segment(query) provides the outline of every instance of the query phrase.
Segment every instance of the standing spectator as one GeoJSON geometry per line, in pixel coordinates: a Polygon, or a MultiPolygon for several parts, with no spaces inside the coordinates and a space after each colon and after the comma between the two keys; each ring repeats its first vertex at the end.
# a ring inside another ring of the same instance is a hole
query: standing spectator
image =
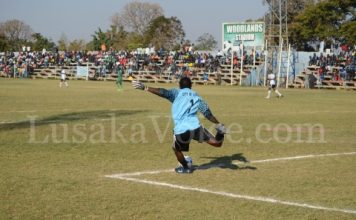
{"type": "Polygon", "coordinates": [[[14,63],[13,68],[13,75],[15,79],[19,74],[19,71],[16,63],[14,63]]]}
{"type": "Polygon", "coordinates": [[[10,68],[9,65],[6,65],[4,69],[4,70],[6,77],[11,78],[10,68]]]}
{"type": "Polygon", "coordinates": [[[203,76],[204,85],[207,85],[208,83],[208,74],[205,70],[203,76]]]}
{"type": "Polygon", "coordinates": [[[106,76],[106,66],[104,62],[103,62],[101,67],[101,71],[100,76],[105,78],[106,76]]]}
{"type": "Polygon", "coordinates": [[[325,68],[326,67],[322,66],[318,69],[319,83],[322,84],[320,83],[324,80],[324,76],[325,68]]]}
{"type": "Polygon", "coordinates": [[[345,79],[345,81],[349,80],[348,75],[344,67],[342,66],[339,73],[340,73],[341,78],[345,79]]]}
{"type": "Polygon", "coordinates": [[[309,80],[310,82],[309,75],[311,74],[305,74],[304,85],[305,88],[309,89],[310,87],[310,85],[309,80]]]}
{"type": "Polygon", "coordinates": [[[24,78],[28,78],[28,66],[26,62],[25,61],[22,65],[22,75],[24,78]]]}

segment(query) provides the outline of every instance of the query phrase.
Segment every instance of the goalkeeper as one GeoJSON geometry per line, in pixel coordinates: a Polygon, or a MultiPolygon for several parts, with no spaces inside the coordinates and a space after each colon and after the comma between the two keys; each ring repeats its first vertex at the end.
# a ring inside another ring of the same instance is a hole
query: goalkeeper
{"type": "Polygon", "coordinates": [[[178,173],[192,173],[193,171],[192,167],[188,167],[187,161],[185,160],[183,152],[189,151],[189,145],[191,140],[194,139],[200,143],[205,142],[215,147],[220,147],[222,146],[226,129],[213,115],[208,106],[196,92],[191,89],[192,85],[190,78],[186,77],[182,77],[179,82],[180,89],[176,88],[168,90],[161,88],[146,87],[143,83],[136,81],[131,81],[134,88],[147,91],[169,100],[172,104],[172,116],[174,123],[174,141],[172,147],[177,159],[182,166],[179,166],[174,170],[178,173]],[[214,136],[206,129],[201,125],[197,116],[198,111],[202,113],[207,119],[216,125],[217,134],[214,136]]]}

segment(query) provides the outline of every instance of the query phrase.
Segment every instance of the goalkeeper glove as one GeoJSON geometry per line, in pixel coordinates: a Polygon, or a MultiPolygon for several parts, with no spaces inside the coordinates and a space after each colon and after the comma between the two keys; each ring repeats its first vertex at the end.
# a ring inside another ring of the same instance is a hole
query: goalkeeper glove
{"type": "Polygon", "coordinates": [[[216,129],[218,133],[223,134],[227,134],[228,132],[225,126],[223,126],[225,125],[220,123],[216,125],[215,129],[216,129]]]}
{"type": "Polygon", "coordinates": [[[134,81],[136,80],[132,81],[132,85],[135,89],[146,90],[148,89],[147,86],[146,86],[142,83],[138,81],[134,81]]]}

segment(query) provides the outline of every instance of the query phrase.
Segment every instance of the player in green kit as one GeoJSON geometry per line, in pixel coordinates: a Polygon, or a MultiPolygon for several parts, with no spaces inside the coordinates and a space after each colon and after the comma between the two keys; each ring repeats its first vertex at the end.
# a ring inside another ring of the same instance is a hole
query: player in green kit
{"type": "Polygon", "coordinates": [[[207,104],[195,91],[191,89],[192,85],[190,78],[184,77],[179,80],[179,88],[170,89],[147,87],[143,83],[136,81],[132,81],[132,85],[134,88],[144,90],[169,100],[172,104],[172,116],[174,123],[174,141],[172,147],[177,159],[181,165],[174,170],[178,173],[193,173],[193,168],[188,166],[183,153],[189,151],[189,145],[192,139],[196,140],[200,143],[205,142],[215,147],[221,147],[224,139],[224,134],[226,134],[226,128],[214,117],[207,104]],[[217,132],[215,136],[214,136],[206,129],[202,126],[197,116],[198,111],[202,113],[208,120],[215,124],[217,132]]]}
{"type": "Polygon", "coordinates": [[[117,68],[117,75],[116,84],[118,88],[118,91],[121,91],[123,89],[122,82],[123,81],[122,77],[123,73],[122,75],[123,71],[121,65],[118,65],[117,68]]]}

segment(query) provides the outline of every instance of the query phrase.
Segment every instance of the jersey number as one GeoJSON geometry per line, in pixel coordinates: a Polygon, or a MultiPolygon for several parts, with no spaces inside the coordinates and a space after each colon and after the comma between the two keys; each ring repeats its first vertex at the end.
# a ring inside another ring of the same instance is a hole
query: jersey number
{"type": "Polygon", "coordinates": [[[194,104],[194,100],[192,99],[191,98],[190,103],[191,104],[187,112],[190,113],[191,109],[194,105],[195,104],[196,104],[196,101],[194,104]]]}

